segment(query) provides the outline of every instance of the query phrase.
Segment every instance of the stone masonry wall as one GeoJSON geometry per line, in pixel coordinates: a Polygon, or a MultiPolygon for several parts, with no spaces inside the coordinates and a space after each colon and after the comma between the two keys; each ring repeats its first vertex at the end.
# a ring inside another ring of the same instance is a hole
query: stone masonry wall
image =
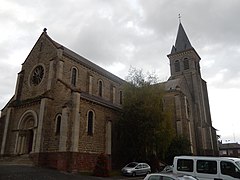
{"type": "Polygon", "coordinates": [[[50,61],[54,58],[56,58],[56,50],[52,43],[44,36],[41,36],[41,37],[32,50],[25,61],[22,66],[22,70],[24,70],[24,76],[22,90],[21,100],[33,98],[40,95],[46,91],[47,87],[47,83],[49,71],[49,67],[50,61]],[[37,65],[42,65],[44,68],[44,76],[42,82],[38,85],[37,86],[31,85],[31,80],[32,72],[37,65]],[[39,47],[42,46],[41,48],[39,47]]]}

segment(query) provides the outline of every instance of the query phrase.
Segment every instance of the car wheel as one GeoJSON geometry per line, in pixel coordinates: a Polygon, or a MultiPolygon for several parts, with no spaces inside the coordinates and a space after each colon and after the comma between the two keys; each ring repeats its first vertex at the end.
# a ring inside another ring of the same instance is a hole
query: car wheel
{"type": "Polygon", "coordinates": [[[133,172],[132,175],[134,178],[136,176],[136,172],[133,172]]]}

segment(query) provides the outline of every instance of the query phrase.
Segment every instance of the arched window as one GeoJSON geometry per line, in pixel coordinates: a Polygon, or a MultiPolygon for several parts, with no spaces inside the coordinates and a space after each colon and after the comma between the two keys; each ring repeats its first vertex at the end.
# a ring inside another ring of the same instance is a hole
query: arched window
{"type": "Polygon", "coordinates": [[[116,87],[112,86],[112,102],[115,103],[116,101],[116,87]]]}
{"type": "Polygon", "coordinates": [[[180,70],[180,64],[179,60],[176,60],[174,63],[175,68],[175,72],[179,72],[180,70]]]}
{"type": "Polygon", "coordinates": [[[184,63],[184,70],[190,69],[189,68],[189,62],[188,58],[184,58],[183,65],[184,63]]]}
{"type": "Polygon", "coordinates": [[[71,84],[74,86],[76,86],[77,78],[77,68],[73,67],[71,71],[71,84]]]}
{"type": "Polygon", "coordinates": [[[92,136],[93,134],[93,127],[94,119],[94,115],[93,111],[89,111],[88,114],[87,119],[88,117],[87,128],[87,134],[92,136]]]}
{"type": "Polygon", "coordinates": [[[98,94],[101,98],[103,95],[103,84],[102,80],[99,80],[98,83],[98,94]]]}
{"type": "Polygon", "coordinates": [[[93,76],[91,75],[89,75],[89,94],[92,94],[93,84],[93,76]]]}
{"type": "Polygon", "coordinates": [[[121,91],[119,91],[119,96],[120,100],[119,98],[119,103],[122,104],[123,102],[123,92],[121,91]]]}
{"type": "Polygon", "coordinates": [[[56,119],[55,120],[55,134],[58,135],[60,134],[61,122],[61,115],[57,115],[56,119]]]}

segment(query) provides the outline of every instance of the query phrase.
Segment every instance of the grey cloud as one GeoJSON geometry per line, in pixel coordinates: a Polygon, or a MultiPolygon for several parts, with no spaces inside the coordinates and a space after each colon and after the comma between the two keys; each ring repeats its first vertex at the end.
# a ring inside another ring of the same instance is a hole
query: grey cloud
{"type": "MultiPolygon", "coordinates": [[[[1,94],[7,95],[8,97],[13,95],[14,90],[16,82],[17,75],[16,72],[18,72],[18,68],[14,67],[13,68],[10,64],[4,63],[0,63],[0,70],[1,74],[0,78],[1,86],[1,94]]],[[[0,95],[2,96],[0,104],[1,105],[0,108],[3,104],[2,103],[3,98],[5,100],[7,99],[3,97],[5,96],[0,95]]]]}
{"type": "Polygon", "coordinates": [[[0,94],[0,107],[3,107],[12,95],[14,91],[16,78],[19,69],[6,63],[9,61],[16,61],[12,58],[18,58],[16,67],[20,68],[21,64],[25,59],[41,33],[44,27],[48,28],[48,33],[53,39],[97,64],[107,68],[114,64],[121,62],[125,67],[118,75],[124,78],[130,66],[141,68],[145,71],[157,71],[161,79],[166,80],[169,75],[169,62],[166,56],[170,51],[172,46],[175,42],[178,25],[178,14],[181,13],[181,21],[193,46],[202,58],[201,63],[203,77],[211,87],[218,88],[238,88],[240,60],[240,23],[238,23],[240,4],[239,0],[200,0],[193,0],[189,1],[185,0],[153,0],[149,1],[143,0],[80,0],[61,1],[51,0],[23,0],[19,1],[13,0],[9,0],[8,3],[12,3],[10,8],[0,12],[0,19],[1,25],[0,36],[1,40],[0,45],[0,71],[1,75],[0,80],[1,85],[0,94]],[[14,53],[22,55],[12,57],[14,53]],[[218,75],[222,77],[215,77],[218,75]]]}

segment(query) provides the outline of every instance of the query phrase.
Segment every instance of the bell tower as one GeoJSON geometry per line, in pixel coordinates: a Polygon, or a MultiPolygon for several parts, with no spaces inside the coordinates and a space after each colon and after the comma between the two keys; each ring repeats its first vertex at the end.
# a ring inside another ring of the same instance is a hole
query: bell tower
{"type": "Polygon", "coordinates": [[[217,151],[216,138],[216,130],[212,126],[208,95],[206,81],[203,80],[201,76],[200,66],[200,62],[201,58],[191,44],[181,22],[179,24],[175,45],[173,45],[170,53],[168,56],[170,63],[170,70],[171,74],[168,81],[174,80],[178,80],[179,83],[178,86],[183,94],[184,93],[188,101],[191,105],[190,109],[191,117],[192,118],[187,120],[190,121],[194,124],[194,128],[192,132],[194,132],[196,139],[196,146],[198,155],[214,155],[214,152],[217,151]]]}

